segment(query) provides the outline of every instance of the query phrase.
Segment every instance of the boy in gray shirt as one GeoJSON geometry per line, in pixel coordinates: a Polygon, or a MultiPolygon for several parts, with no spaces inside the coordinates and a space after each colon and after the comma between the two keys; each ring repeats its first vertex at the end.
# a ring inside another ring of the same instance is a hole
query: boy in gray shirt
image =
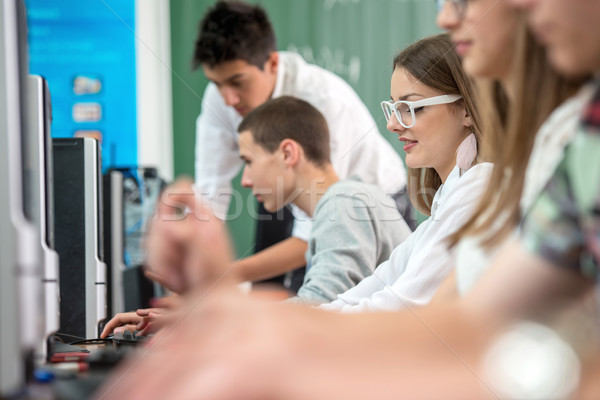
{"type": "MultiPolygon", "coordinates": [[[[240,156],[245,163],[242,179],[242,186],[252,189],[253,193],[269,212],[275,212],[288,205],[299,208],[314,220],[306,254],[307,270],[303,284],[293,301],[317,304],[332,301],[338,293],[343,293],[371,274],[376,266],[388,259],[393,249],[412,232],[399,213],[393,200],[374,185],[366,184],[355,178],[340,180],[333,169],[330,159],[329,134],[325,118],[318,110],[305,101],[289,96],[284,96],[266,102],[247,115],[238,128],[240,156]]],[[[244,279],[254,281],[287,272],[282,270],[267,271],[258,267],[239,271],[244,279]]]]}

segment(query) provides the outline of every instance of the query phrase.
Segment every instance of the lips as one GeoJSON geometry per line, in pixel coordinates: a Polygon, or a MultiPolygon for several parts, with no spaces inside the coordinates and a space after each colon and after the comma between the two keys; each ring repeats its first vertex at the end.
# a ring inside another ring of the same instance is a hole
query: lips
{"type": "Polygon", "coordinates": [[[455,43],[455,47],[456,51],[460,57],[461,56],[464,55],[469,49],[471,47],[472,43],[468,41],[456,41],[455,43]]]}
{"type": "Polygon", "coordinates": [[[410,150],[418,144],[418,141],[411,140],[404,137],[400,137],[399,140],[406,143],[405,144],[403,147],[403,150],[406,151],[410,150]]]}

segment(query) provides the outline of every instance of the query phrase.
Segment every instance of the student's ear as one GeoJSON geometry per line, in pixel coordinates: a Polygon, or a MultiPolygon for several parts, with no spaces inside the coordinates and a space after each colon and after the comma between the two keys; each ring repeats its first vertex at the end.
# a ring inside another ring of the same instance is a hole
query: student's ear
{"type": "Polygon", "coordinates": [[[463,125],[466,127],[473,127],[473,121],[466,108],[464,110],[463,125]]]}
{"type": "Polygon", "coordinates": [[[292,167],[296,165],[300,159],[301,155],[301,149],[298,143],[291,139],[284,139],[280,144],[279,148],[281,155],[281,159],[284,164],[288,167],[292,167]]]}
{"type": "Polygon", "coordinates": [[[279,61],[279,53],[275,51],[271,52],[269,57],[265,64],[265,71],[274,74],[276,74],[278,69],[279,61]]]}

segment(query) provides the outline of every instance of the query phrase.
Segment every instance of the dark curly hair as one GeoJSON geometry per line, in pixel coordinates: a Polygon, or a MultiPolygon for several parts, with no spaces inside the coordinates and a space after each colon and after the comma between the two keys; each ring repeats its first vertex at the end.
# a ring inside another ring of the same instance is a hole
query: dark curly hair
{"type": "Polygon", "coordinates": [[[258,67],[262,70],[271,53],[276,50],[276,39],[272,26],[264,9],[258,5],[253,5],[236,1],[226,1],[220,0],[206,13],[200,24],[200,28],[195,44],[195,48],[191,68],[196,69],[204,64],[212,68],[219,64],[240,59],[258,67]]]}

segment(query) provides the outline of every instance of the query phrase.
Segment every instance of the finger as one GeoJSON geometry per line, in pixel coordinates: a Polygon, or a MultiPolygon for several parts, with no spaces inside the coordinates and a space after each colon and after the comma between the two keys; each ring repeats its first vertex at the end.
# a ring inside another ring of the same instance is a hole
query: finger
{"type": "Polygon", "coordinates": [[[163,328],[167,326],[173,325],[177,320],[178,314],[170,313],[172,314],[162,314],[150,313],[149,318],[154,329],[154,330],[158,330],[163,328]]]}
{"type": "Polygon", "coordinates": [[[110,334],[118,327],[127,324],[137,324],[141,318],[134,312],[130,312],[126,313],[119,313],[114,316],[106,325],[103,330],[100,336],[101,338],[105,338],[110,334]]]}
{"type": "Polygon", "coordinates": [[[147,336],[153,333],[153,324],[151,323],[149,323],[137,332],[136,336],[147,336]]]}
{"type": "Polygon", "coordinates": [[[190,204],[193,206],[196,197],[190,181],[178,180],[163,191],[157,203],[157,215],[182,215],[190,204]]]}
{"type": "Polygon", "coordinates": [[[115,328],[113,332],[114,334],[121,333],[128,331],[132,332],[132,333],[137,330],[136,327],[138,325],[132,324],[128,324],[120,326],[116,328],[115,328]]]}
{"type": "Polygon", "coordinates": [[[139,331],[143,331],[151,322],[151,318],[147,317],[145,317],[136,325],[135,330],[139,331]]]}
{"type": "Polygon", "coordinates": [[[147,262],[159,266],[164,263],[175,263],[181,258],[183,246],[182,240],[178,237],[185,228],[182,224],[176,221],[155,221],[149,229],[148,234],[145,239],[145,248],[147,255],[147,262]]]}
{"type": "Polygon", "coordinates": [[[154,221],[149,231],[146,241],[146,269],[157,275],[149,278],[155,279],[164,286],[171,290],[178,292],[182,292],[186,288],[183,268],[183,264],[185,257],[185,253],[182,239],[178,238],[186,228],[183,224],[176,222],[169,223],[178,225],[172,229],[166,229],[165,225],[169,222],[158,221],[154,221]]]}
{"type": "Polygon", "coordinates": [[[184,269],[188,272],[187,276],[190,282],[196,285],[211,285],[215,282],[224,280],[239,282],[236,271],[231,269],[233,252],[230,238],[224,223],[216,218],[203,221],[192,217],[189,224],[194,226],[193,233],[188,242],[188,246],[186,250],[189,255],[185,260],[184,269]],[[202,265],[201,270],[196,266],[202,265]]]}
{"type": "Polygon", "coordinates": [[[161,244],[153,247],[147,251],[147,257],[144,270],[147,272],[146,276],[150,279],[156,281],[171,291],[180,292],[184,291],[186,287],[183,269],[184,254],[182,250],[177,247],[165,244],[161,244]]]}
{"type": "Polygon", "coordinates": [[[149,315],[151,313],[163,313],[167,311],[159,308],[148,308],[146,309],[138,309],[136,312],[137,315],[141,317],[145,317],[149,315]]]}

